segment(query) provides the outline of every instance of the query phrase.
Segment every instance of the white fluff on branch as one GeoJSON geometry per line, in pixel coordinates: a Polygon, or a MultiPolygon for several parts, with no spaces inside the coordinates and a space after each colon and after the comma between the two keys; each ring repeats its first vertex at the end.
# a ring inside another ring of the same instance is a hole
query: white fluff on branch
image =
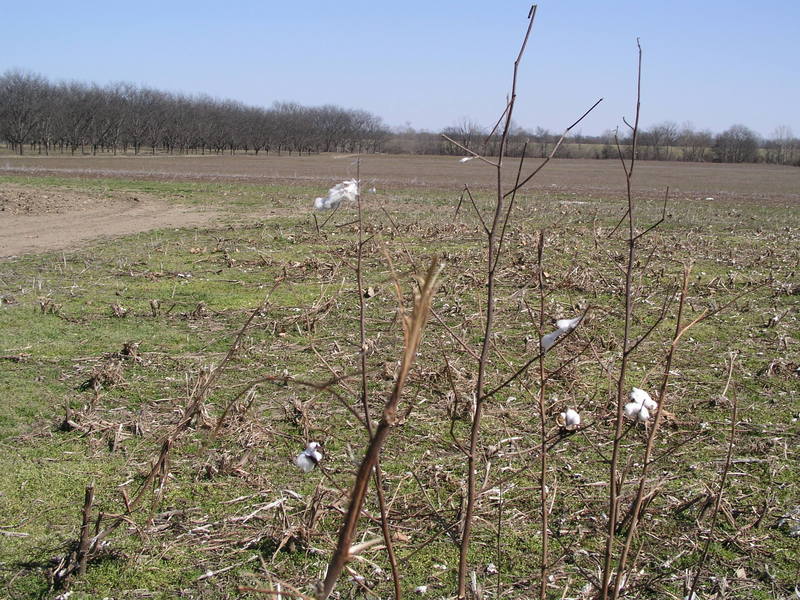
{"type": "Polygon", "coordinates": [[[541,346],[543,352],[547,352],[556,342],[563,332],[559,330],[554,331],[541,337],[541,346]]]}
{"type": "Polygon", "coordinates": [[[645,407],[650,411],[656,410],[658,407],[658,403],[654,401],[648,392],[639,388],[633,387],[629,397],[631,402],[635,402],[645,407]]]}
{"type": "Polygon", "coordinates": [[[642,405],[635,402],[630,402],[625,405],[624,409],[624,413],[626,417],[632,420],[635,419],[641,422],[646,422],[650,417],[648,409],[642,405]]]}
{"type": "Polygon", "coordinates": [[[556,342],[561,336],[574,330],[581,321],[582,317],[578,317],[573,319],[558,319],[556,322],[556,330],[541,337],[542,352],[547,352],[556,342]]]}
{"type": "Polygon", "coordinates": [[[354,179],[341,182],[330,188],[326,197],[319,197],[315,199],[314,208],[318,210],[334,209],[343,202],[355,202],[359,192],[358,181],[354,179]]]}
{"type": "Polygon", "coordinates": [[[658,408],[658,403],[652,398],[648,392],[639,388],[633,387],[629,395],[630,402],[625,405],[624,410],[625,417],[632,420],[635,419],[641,422],[647,422],[650,418],[651,412],[655,412],[658,408]]]}
{"type": "Polygon", "coordinates": [[[560,415],[565,427],[570,428],[578,427],[581,423],[581,419],[580,414],[575,410],[570,408],[560,414],[560,415]]]}
{"type": "Polygon", "coordinates": [[[556,324],[557,329],[565,333],[574,330],[580,322],[582,317],[578,317],[573,319],[557,319],[556,324]]]}
{"type": "Polygon", "coordinates": [[[310,472],[318,465],[322,458],[322,454],[318,449],[320,445],[316,442],[310,442],[304,451],[297,455],[295,459],[295,464],[304,472],[310,472]]]}

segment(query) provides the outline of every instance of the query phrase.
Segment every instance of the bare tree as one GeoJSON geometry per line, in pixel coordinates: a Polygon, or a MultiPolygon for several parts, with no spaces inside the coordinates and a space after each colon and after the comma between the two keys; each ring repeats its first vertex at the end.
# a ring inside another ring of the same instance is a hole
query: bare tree
{"type": "Polygon", "coordinates": [[[704,162],[708,157],[709,151],[713,144],[713,135],[709,130],[695,131],[691,123],[686,121],[683,125],[679,134],[678,143],[681,149],[680,159],[685,161],[698,162],[704,162]]]}
{"type": "Polygon", "coordinates": [[[726,131],[716,136],[714,148],[715,159],[720,162],[730,162],[734,163],[749,162],[754,162],[757,160],[759,141],[757,134],[743,125],[734,125],[726,131]]]}
{"type": "Polygon", "coordinates": [[[670,147],[674,145],[678,139],[678,129],[676,124],[672,122],[665,122],[651,127],[640,134],[639,143],[639,158],[647,160],[665,160],[670,158],[670,147]]]}
{"type": "Polygon", "coordinates": [[[32,135],[42,119],[44,110],[43,101],[47,83],[42,77],[17,71],[5,73],[0,80],[0,134],[11,144],[12,148],[23,154],[25,143],[31,141],[32,135]]]}
{"type": "Polygon", "coordinates": [[[797,164],[800,159],[800,154],[797,149],[800,149],[800,140],[794,137],[791,127],[784,125],[780,125],[773,131],[771,139],[767,140],[765,144],[767,162],[782,164],[797,164]]]}
{"type": "MultiPolygon", "coordinates": [[[[487,132],[481,125],[465,117],[454,125],[445,129],[443,133],[456,141],[463,146],[471,148],[480,153],[486,153],[481,143],[486,136],[487,132]]],[[[446,142],[443,146],[445,154],[459,154],[463,152],[458,148],[446,142]]]]}

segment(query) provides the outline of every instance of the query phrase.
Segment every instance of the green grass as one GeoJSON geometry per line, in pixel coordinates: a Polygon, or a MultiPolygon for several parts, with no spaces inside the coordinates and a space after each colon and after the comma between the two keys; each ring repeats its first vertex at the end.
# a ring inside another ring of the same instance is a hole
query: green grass
{"type": "MultiPolygon", "coordinates": [[[[348,373],[350,390],[357,387],[358,332],[353,211],[341,210],[319,234],[307,209],[312,190],[305,187],[3,177],[1,182],[100,193],[105,190],[152,194],[176,202],[215,207],[224,212],[219,224],[204,229],[151,231],[60,253],[29,255],[0,263],[0,383],[6,400],[0,404],[0,526],[10,533],[0,548],[0,580],[7,598],[49,598],[47,573],[77,540],[84,486],[95,481],[98,509],[108,515],[123,512],[122,489],[132,497],[178,417],[198,372],[220,361],[249,314],[271,294],[206,403],[210,425],[247,382],[266,375],[321,382],[348,373]],[[138,342],[137,357],[120,354],[126,342],[138,342]],[[80,429],[64,431],[67,408],[80,429]],[[86,383],[110,373],[119,375],[93,388],[86,383]],[[128,309],[125,317],[114,317],[112,303],[128,309]],[[44,315],[40,307],[45,297],[56,309],[44,315]]],[[[688,261],[694,261],[686,318],[719,308],[747,290],[731,307],[686,334],[672,368],[667,421],[656,450],[661,459],[649,487],[659,489],[641,525],[636,597],[680,596],[684,570],[696,567],[710,521],[700,502],[680,511],[681,503],[717,489],[728,441],[731,397],[721,399],[729,351],[739,352],[733,379],[740,413],[734,464],[701,587],[704,596],[713,589],[709,577],[726,577],[737,599],[789,593],[797,582],[800,541],[776,524],[800,502],[800,477],[796,468],[800,407],[798,395],[797,282],[800,212],[797,207],[721,206],[676,201],[665,224],[641,243],[634,336],[649,328],[688,261]]],[[[73,598],[235,597],[237,585],[264,587],[272,577],[305,588],[323,574],[365,441],[363,427],[333,396],[296,384],[260,385],[246,410],[242,399],[216,437],[204,426],[191,427],[173,446],[163,498],[153,505],[153,495],[109,540],[108,547],[72,585],[73,598]],[[325,443],[324,471],[302,476],[290,462],[311,438],[325,443]],[[205,580],[201,574],[233,567],[205,580]]],[[[524,304],[537,316],[536,239],[545,229],[546,323],[592,305],[587,323],[544,361],[552,371],[592,340],[592,347],[548,384],[546,395],[552,418],[569,405],[579,408],[589,429],[561,441],[550,455],[549,485],[556,493],[551,519],[552,597],[576,596],[603,551],[606,504],[607,456],[612,433],[611,383],[603,368],[618,368],[622,314],[620,258],[626,253],[624,240],[604,239],[622,212],[618,201],[590,199],[588,206],[563,204],[557,197],[522,197],[499,276],[496,350],[489,371],[490,385],[499,383],[530,355],[539,337],[524,304]]],[[[466,460],[448,431],[464,442],[470,425],[465,401],[474,382],[476,363],[432,318],[402,408],[414,407],[404,424],[393,431],[382,457],[396,543],[406,592],[428,584],[431,597],[448,596],[453,592],[458,551],[446,530],[460,514],[466,460]],[[456,406],[444,367],[446,354],[461,402],[456,406]]],[[[384,198],[398,229],[378,209],[366,209],[365,284],[378,292],[366,302],[372,417],[378,418],[401,343],[389,258],[406,290],[411,271],[406,248],[421,269],[434,253],[449,261],[434,308],[462,338],[475,345],[481,338],[484,257],[479,224],[472,210],[454,217],[450,191],[398,191],[384,198]]],[[[499,566],[506,597],[529,597],[538,586],[540,537],[536,448],[539,442],[535,370],[487,403],[482,439],[483,455],[491,462],[485,487],[503,487],[501,555],[496,556],[498,501],[487,494],[479,504],[470,561],[483,588],[493,597],[497,579],[485,571],[489,562],[499,566]]],[[[656,390],[675,317],[674,303],[664,322],[634,355],[628,383],[656,390]]],[[[385,598],[392,590],[385,553],[373,549],[350,565],[385,598]]],[[[644,432],[635,427],[623,439],[623,463],[631,465],[626,481],[636,482],[644,432]]],[[[660,214],[659,202],[641,202],[640,222],[653,223],[660,214]]],[[[381,535],[376,521],[361,519],[364,539],[381,535]]],[[[337,390],[358,411],[360,401],[341,385],[337,390]]],[[[344,595],[356,589],[348,574],[339,584],[344,595]]],[[[372,495],[365,509],[379,514],[372,495]]]]}

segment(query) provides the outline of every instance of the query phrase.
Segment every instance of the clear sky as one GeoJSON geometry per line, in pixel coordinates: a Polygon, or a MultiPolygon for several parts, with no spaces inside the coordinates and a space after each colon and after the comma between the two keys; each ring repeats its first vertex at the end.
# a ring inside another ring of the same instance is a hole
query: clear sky
{"type": "MultiPolygon", "coordinates": [[[[249,0],[24,1],[0,0],[3,25],[0,72],[15,68],[44,75],[52,81],[131,82],[174,92],[203,93],[268,107],[275,101],[295,101],[305,105],[333,104],[367,110],[381,116],[388,125],[437,130],[467,118],[488,126],[504,105],[513,61],[524,31],[529,2],[514,0],[289,1],[249,0]]],[[[645,126],[669,120],[719,132],[739,122],[766,136],[783,124],[800,136],[800,0],[751,2],[707,0],[541,0],[520,76],[516,122],[527,128],[542,126],[559,132],[600,96],[606,99],[581,128],[584,133],[597,134],[614,127],[633,112],[635,87],[635,38],[640,36],[644,54],[642,122],[645,126]]]]}

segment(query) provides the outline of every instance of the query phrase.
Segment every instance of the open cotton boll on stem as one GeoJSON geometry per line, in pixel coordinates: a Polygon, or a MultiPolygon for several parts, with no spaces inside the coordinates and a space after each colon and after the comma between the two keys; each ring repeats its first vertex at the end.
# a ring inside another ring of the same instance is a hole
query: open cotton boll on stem
{"type": "Polygon", "coordinates": [[[639,404],[643,404],[647,400],[651,400],[649,393],[642,389],[635,387],[633,387],[629,395],[630,400],[639,404]]]}
{"type": "Polygon", "coordinates": [[[566,333],[571,331],[575,329],[580,322],[583,317],[579,317],[572,319],[558,319],[556,322],[556,326],[558,330],[566,333]]]}
{"type": "Polygon", "coordinates": [[[650,416],[649,410],[643,405],[636,402],[630,402],[624,406],[624,413],[625,417],[632,420],[635,419],[641,422],[645,422],[649,420],[650,416]]]}
{"type": "Polygon", "coordinates": [[[624,414],[627,419],[637,419],[642,422],[647,421],[650,415],[648,409],[641,404],[634,402],[628,402],[624,408],[624,414]]]}
{"type": "Polygon", "coordinates": [[[319,445],[316,441],[309,443],[304,451],[297,455],[294,462],[303,472],[310,472],[318,465],[322,458],[322,454],[318,451],[319,445]]]}
{"type": "Polygon", "coordinates": [[[571,408],[562,413],[564,421],[566,427],[575,427],[579,426],[581,422],[581,418],[578,412],[571,408]]]}
{"type": "Polygon", "coordinates": [[[649,411],[645,406],[641,406],[641,407],[638,413],[638,418],[639,422],[646,422],[650,417],[649,411]]]}
{"type": "Polygon", "coordinates": [[[320,197],[315,199],[314,208],[318,210],[322,210],[335,208],[344,201],[355,202],[359,192],[358,181],[354,179],[350,179],[337,184],[330,188],[326,197],[320,197]]]}
{"type": "Polygon", "coordinates": [[[560,330],[555,331],[545,335],[541,339],[541,343],[542,351],[546,352],[555,344],[558,339],[564,332],[560,330]]]}
{"type": "Polygon", "coordinates": [[[650,411],[656,410],[658,407],[657,401],[653,400],[649,393],[642,389],[633,387],[629,397],[631,401],[643,406],[650,411]]]}

